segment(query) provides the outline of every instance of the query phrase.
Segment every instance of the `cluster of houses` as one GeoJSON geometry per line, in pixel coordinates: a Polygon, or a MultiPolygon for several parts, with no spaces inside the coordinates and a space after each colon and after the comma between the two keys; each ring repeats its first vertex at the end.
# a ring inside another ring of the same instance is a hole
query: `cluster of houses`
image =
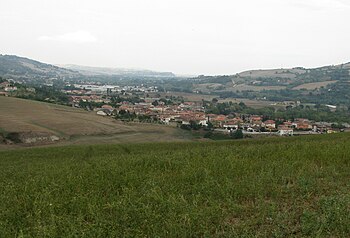
{"type": "MultiPolygon", "coordinates": [[[[228,130],[234,130],[241,129],[247,133],[277,133],[282,136],[292,136],[295,131],[310,131],[317,132],[317,127],[310,121],[308,119],[300,118],[297,119],[292,122],[281,119],[277,121],[269,119],[265,120],[262,116],[256,115],[240,115],[237,117],[231,119],[226,116],[222,115],[218,115],[216,116],[209,114],[209,119],[215,123],[214,125],[228,130]]],[[[331,130],[331,127],[327,128],[331,130]]]]}
{"type": "Polygon", "coordinates": [[[89,95],[81,94],[83,95],[78,95],[70,96],[70,100],[71,102],[73,107],[79,107],[79,103],[82,101],[83,102],[88,102],[103,103],[107,104],[111,102],[111,100],[110,99],[100,95],[96,95],[92,94],[93,95],[89,95]]]}
{"type": "Polygon", "coordinates": [[[8,81],[3,81],[5,82],[0,83],[0,96],[9,96],[7,95],[11,92],[17,91],[17,87],[12,85],[12,83],[8,81]]]}
{"type": "Polygon", "coordinates": [[[283,136],[291,136],[295,134],[303,134],[330,133],[334,132],[334,130],[331,123],[321,122],[313,122],[304,118],[298,118],[293,121],[285,121],[281,119],[277,120],[277,121],[269,119],[264,120],[263,116],[257,115],[248,115],[244,114],[226,115],[208,114],[200,104],[195,102],[186,102],[175,105],[166,105],[161,102],[156,106],[149,102],[137,103],[133,104],[129,102],[123,102],[116,108],[106,104],[99,108],[94,109],[98,115],[107,116],[117,115],[121,113],[127,113],[137,115],[137,116],[144,115],[149,117],[160,123],[174,126],[185,125],[190,126],[194,124],[219,130],[223,132],[229,132],[240,129],[245,133],[249,134],[270,133],[277,134],[283,136]]]}
{"type": "Polygon", "coordinates": [[[79,107],[79,104],[82,100],[83,102],[106,103],[106,104],[111,103],[110,96],[120,95],[131,96],[135,93],[154,93],[159,91],[156,86],[147,87],[142,84],[139,86],[126,86],[104,85],[82,84],[75,84],[66,86],[74,86],[75,89],[62,90],[63,93],[69,95],[72,106],[79,107]]]}

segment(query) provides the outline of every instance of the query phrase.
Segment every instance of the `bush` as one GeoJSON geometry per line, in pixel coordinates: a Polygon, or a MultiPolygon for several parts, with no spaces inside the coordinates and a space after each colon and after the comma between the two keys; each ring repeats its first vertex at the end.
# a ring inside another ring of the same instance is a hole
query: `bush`
{"type": "Polygon", "coordinates": [[[15,132],[11,132],[13,133],[8,133],[6,137],[6,139],[7,139],[15,143],[20,143],[22,142],[20,138],[20,134],[15,132]]]}
{"type": "Polygon", "coordinates": [[[181,124],[180,128],[186,130],[191,130],[191,129],[190,125],[181,124]]]}
{"type": "Polygon", "coordinates": [[[231,135],[230,133],[232,139],[243,139],[244,137],[242,130],[239,129],[233,132],[231,132],[231,135]]]}

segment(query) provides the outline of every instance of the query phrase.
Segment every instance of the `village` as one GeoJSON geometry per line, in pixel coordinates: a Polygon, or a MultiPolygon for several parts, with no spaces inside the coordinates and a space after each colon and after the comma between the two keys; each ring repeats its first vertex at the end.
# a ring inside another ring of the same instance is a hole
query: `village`
{"type": "Polygon", "coordinates": [[[132,86],[121,87],[115,86],[108,86],[100,87],[85,85],[76,85],[77,90],[68,90],[64,92],[69,95],[72,107],[82,107],[87,110],[94,111],[97,115],[106,116],[110,116],[120,120],[127,121],[157,123],[189,129],[206,128],[223,133],[231,133],[240,129],[245,135],[272,135],[287,136],[317,134],[342,132],[349,130],[350,125],[344,124],[344,129],[335,128],[333,122],[320,122],[312,121],[306,118],[296,118],[293,120],[284,120],[280,118],[267,118],[262,115],[257,115],[245,114],[234,112],[228,115],[208,113],[202,102],[187,101],[183,100],[171,100],[168,98],[152,97],[148,94],[153,94],[158,92],[156,87],[132,86]],[[121,100],[115,102],[115,95],[128,96],[121,100]],[[139,100],[126,100],[134,96],[139,97],[139,100]]]}
{"type": "MultiPolygon", "coordinates": [[[[67,85],[69,89],[63,89],[60,91],[67,96],[72,107],[81,108],[90,111],[94,111],[97,115],[113,117],[118,120],[138,122],[157,123],[191,130],[201,128],[209,129],[217,132],[225,134],[240,130],[246,135],[272,135],[287,136],[317,134],[342,132],[350,130],[350,125],[346,123],[342,124],[342,128],[335,126],[333,122],[313,121],[306,118],[296,118],[292,120],[285,120],[281,118],[268,118],[263,115],[259,115],[236,112],[229,113],[228,115],[210,113],[202,102],[185,100],[181,97],[160,97],[157,87],[141,85],[131,86],[100,85],[88,84],[77,84],[75,85],[67,85]]],[[[0,83],[0,95],[6,96],[18,90],[13,81],[7,81],[0,83]]],[[[25,87],[26,92],[30,92],[35,93],[35,88],[25,87]]]]}
{"type": "MultiPolygon", "coordinates": [[[[174,126],[187,126],[191,128],[196,126],[209,127],[219,132],[228,133],[237,130],[242,130],[244,134],[277,134],[281,136],[286,136],[312,134],[333,133],[342,131],[332,127],[332,123],[324,122],[313,122],[304,118],[298,118],[293,121],[283,121],[282,124],[277,124],[276,120],[263,120],[263,116],[257,115],[247,115],[235,113],[235,115],[228,115],[206,114],[204,108],[192,102],[187,102],[172,106],[166,106],[161,104],[157,106],[152,105],[152,103],[137,103],[133,104],[129,102],[123,102],[117,109],[107,104],[93,110],[99,115],[104,116],[114,116],[127,113],[136,115],[136,117],[141,116],[146,116],[147,118],[151,118],[151,121],[174,126]]],[[[136,121],[141,120],[135,119],[136,121]]]]}

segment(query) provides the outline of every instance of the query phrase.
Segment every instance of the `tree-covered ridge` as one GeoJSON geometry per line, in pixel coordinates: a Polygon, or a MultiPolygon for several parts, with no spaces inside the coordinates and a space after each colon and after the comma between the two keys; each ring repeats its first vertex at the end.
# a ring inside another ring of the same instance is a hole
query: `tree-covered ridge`
{"type": "Polygon", "coordinates": [[[318,68],[310,69],[303,68],[301,67],[289,69],[282,69],[260,70],[253,70],[244,72],[234,75],[212,76],[200,76],[195,80],[198,80],[198,83],[217,83],[225,85],[230,83],[243,84],[250,84],[258,86],[287,86],[288,88],[292,88],[299,85],[307,83],[329,81],[333,80],[346,81],[350,80],[350,63],[346,63],[348,64],[344,64],[333,66],[327,66],[318,68]]]}

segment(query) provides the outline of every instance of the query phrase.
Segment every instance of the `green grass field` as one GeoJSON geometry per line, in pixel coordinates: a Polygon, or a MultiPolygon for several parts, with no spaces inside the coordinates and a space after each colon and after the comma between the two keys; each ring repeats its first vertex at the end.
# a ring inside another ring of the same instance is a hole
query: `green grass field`
{"type": "Polygon", "coordinates": [[[0,151],[0,237],[264,237],[347,237],[350,233],[350,133],[318,136],[235,141],[208,142],[131,144],[38,148],[0,151]]]}

